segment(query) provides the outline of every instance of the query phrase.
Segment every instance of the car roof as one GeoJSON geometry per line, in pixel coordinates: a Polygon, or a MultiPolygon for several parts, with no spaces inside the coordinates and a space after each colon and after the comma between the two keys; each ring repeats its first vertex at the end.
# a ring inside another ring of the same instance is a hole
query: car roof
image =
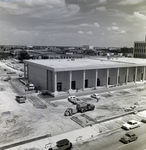
{"type": "Polygon", "coordinates": [[[64,145],[70,142],[69,141],[68,139],[67,139],[63,139],[61,140],[56,142],[57,145],[64,145]]]}
{"type": "Polygon", "coordinates": [[[127,122],[132,122],[133,123],[138,122],[134,120],[130,120],[127,122]]]}
{"type": "Polygon", "coordinates": [[[130,131],[128,132],[126,132],[126,134],[131,135],[136,135],[134,132],[130,131]]]}

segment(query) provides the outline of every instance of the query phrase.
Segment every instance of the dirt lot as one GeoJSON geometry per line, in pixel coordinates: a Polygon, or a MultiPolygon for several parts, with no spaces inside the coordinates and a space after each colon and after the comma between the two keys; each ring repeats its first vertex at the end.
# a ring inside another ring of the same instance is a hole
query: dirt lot
{"type": "MultiPolygon", "coordinates": [[[[92,103],[96,106],[94,111],[90,111],[82,114],[80,113],[73,115],[75,116],[65,117],[63,112],[69,107],[76,107],[72,104],[66,98],[55,101],[50,101],[49,98],[42,98],[39,93],[31,92],[27,92],[26,95],[27,98],[26,103],[20,104],[15,100],[15,96],[19,93],[25,93],[25,86],[17,79],[20,72],[16,70],[16,74],[11,81],[6,82],[1,79],[0,82],[0,95],[1,99],[0,104],[0,145],[6,144],[8,143],[20,141],[46,135],[47,134],[51,135],[51,136],[81,128],[88,125],[96,122],[96,121],[104,119],[108,117],[123,113],[125,108],[128,107],[133,106],[134,103],[138,101],[138,107],[143,108],[146,103],[146,93],[145,95],[146,89],[144,84],[140,86],[130,89],[126,89],[118,91],[109,92],[101,93],[100,95],[101,99],[98,103],[95,99],[90,98],[90,95],[85,96],[81,96],[82,100],[92,103]],[[82,120],[82,125],[77,123],[76,120],[82,120]]],[[[6,75],[6,73],[3,69],[8,67],[2,62],[0,62],[0,77],[6,75]]]]}

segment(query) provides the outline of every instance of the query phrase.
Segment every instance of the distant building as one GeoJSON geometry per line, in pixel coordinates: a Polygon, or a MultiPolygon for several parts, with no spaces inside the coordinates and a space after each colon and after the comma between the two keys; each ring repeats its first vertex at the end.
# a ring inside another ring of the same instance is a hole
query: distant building
{"type": "Polygon", "coordinates": [[[135,41],[134,44],[134,48],[133,55],[134,53],[134,58],[146,58],[146,41],[135,41]]]}
{"type": "Polygon", "coordinates": [[[133,57],[133,51],[134,51],[133,47],[127,48],[129,47],[122,47],[121,50],[121,54],[122,52],[123,56],[128,57],[133,57]]]}

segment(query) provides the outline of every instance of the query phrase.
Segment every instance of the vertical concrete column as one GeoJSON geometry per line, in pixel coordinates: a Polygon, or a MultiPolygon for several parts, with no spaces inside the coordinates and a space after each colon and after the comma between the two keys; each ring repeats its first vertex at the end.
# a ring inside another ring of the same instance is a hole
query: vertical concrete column
{"type": "Polygon", "coordinates": [[[135,69],[135,79],[134,83],[136,83],[137,79],[137,66],[135,69]]]}
{"type": "Polygon", "coordinates": [[[117,78],[116,85],[120,84],[119,83],[119,68],[117,68],[117,78]]]}
{"type": "Polygon", "coordinates": [[[58,91],[57,90],[57,72],[54,72],[54,92],[58,91]]]}
{"type": "Polygon", "coordinates": [[[143,74],[143,82],[145,79],[145,67],[144,65],[143,74]]]}
{"type": "Polygon", "coordinates": [[[96,68],[95,73],[95,89],[97,89],[97,82],[98,74],[98,70],[96,68]]]}
{"type": "Polygon", "coordinates": [[[72,71],[70,71],[69,74],[69,90],[71,90],[72,77],[72,71]]]}
{"type": "Polygon", "coordinates": [[[107,70],[107,75],[106,84],[106,88],[108,88],[108,84],[109,72],[109,67],[107,70]]]}
{"type": "Polygon", "coordinates": [[[126,85],[128,82],[129,70],[128,66],[127,68],[127,72],[126,77],[126,85]]]}
{"type": "Polygon", "coordinates": [[[82,88],[84,91],[85,87],[85,70],[83,70],[83,83],[82,87],[83,86],[82,88]]]}
{"type": "Polygon", "coordinates": [[[26,75],[26,63],[24,63],[24,78],[28,77],[26,75]]]}
{"type": "Polygon", "coordinates": [[[26,78],[29,79],[29,66],[30,65],[26,64],[26,78]]]}

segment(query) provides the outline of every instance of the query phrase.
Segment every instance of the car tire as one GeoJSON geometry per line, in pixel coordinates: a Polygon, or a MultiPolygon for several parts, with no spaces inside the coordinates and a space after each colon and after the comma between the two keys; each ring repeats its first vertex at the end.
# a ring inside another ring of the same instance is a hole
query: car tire
{"type": "Polygon", "coordinates": [[[65,112],[65,116],[70,116],[70,113],[69,112],[65,112]]]}
{"type": "Polygon", "coordinates": [[[83,109],[81,109],[81,113],[84,113],[86,111],[83,109]]]}

